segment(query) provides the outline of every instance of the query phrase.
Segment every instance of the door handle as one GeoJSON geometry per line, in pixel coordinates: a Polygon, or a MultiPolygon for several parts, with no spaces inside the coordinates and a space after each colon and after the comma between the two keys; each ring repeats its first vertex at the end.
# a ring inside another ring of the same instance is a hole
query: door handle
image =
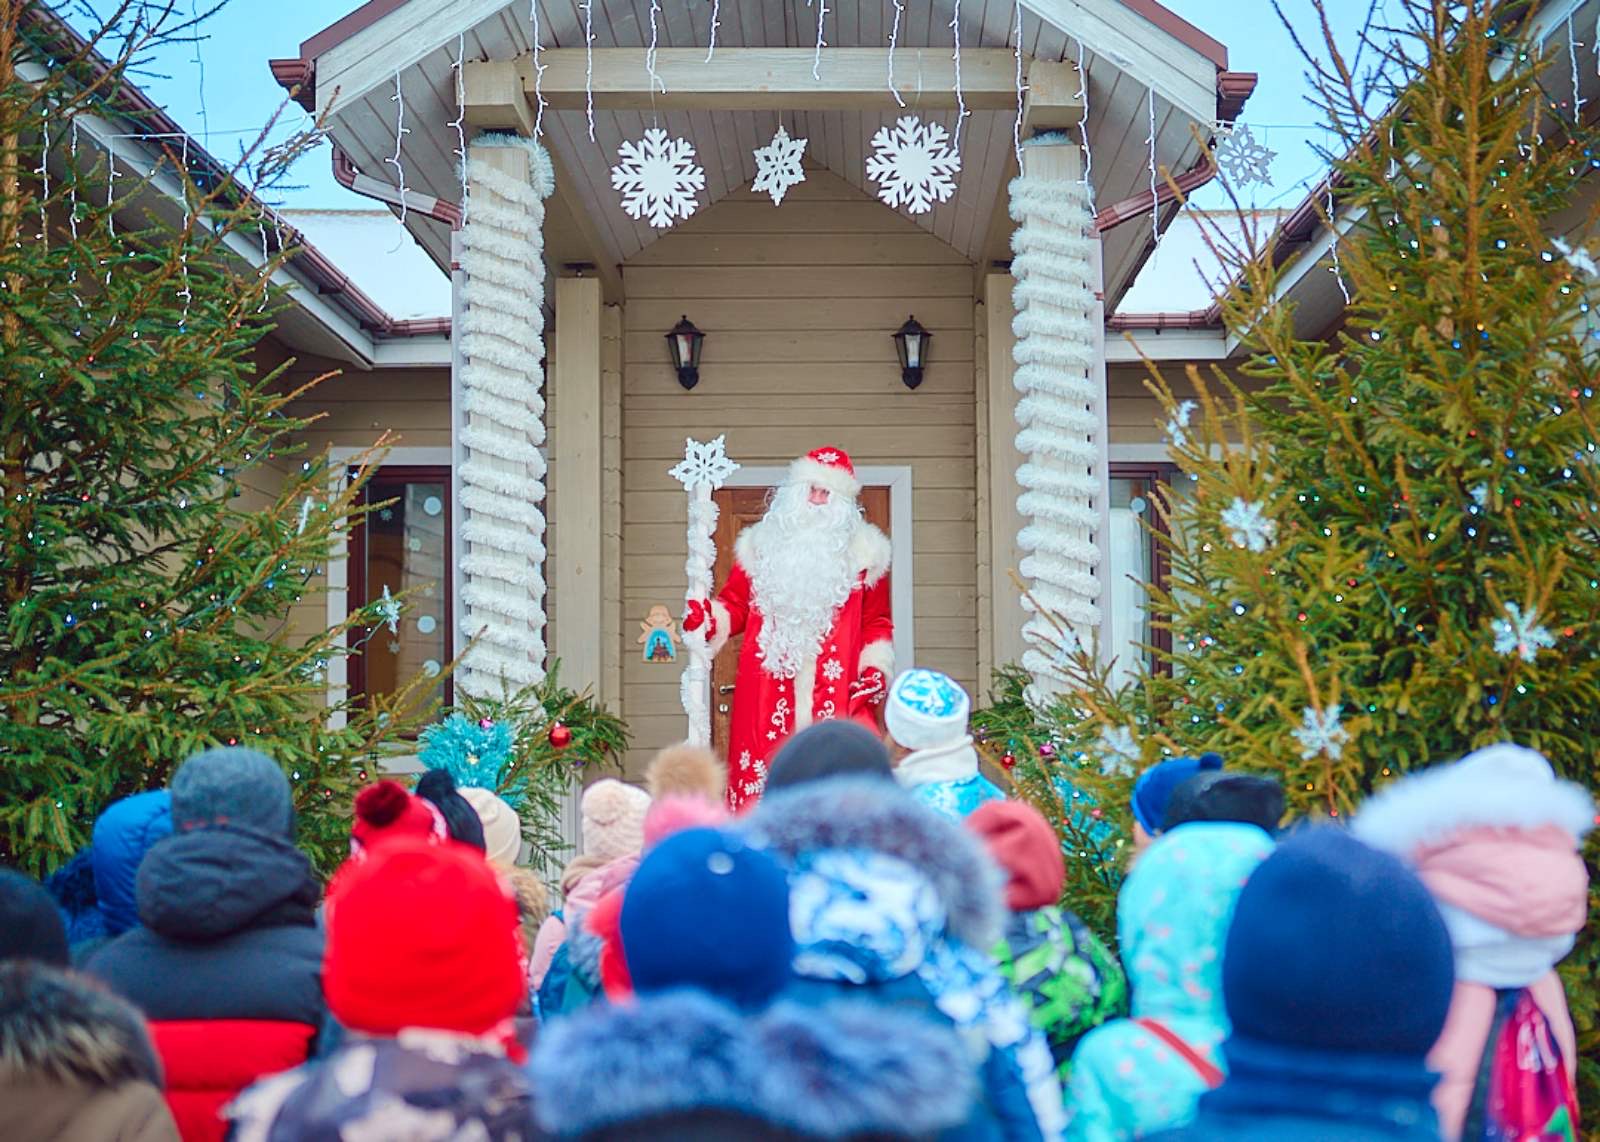
{"type": "Polygon", "coordinates": [[[717,687],[717,692],[722,695],[727,695],[733,693],[735,688],[735,684],[724,684],[717,687]]]}

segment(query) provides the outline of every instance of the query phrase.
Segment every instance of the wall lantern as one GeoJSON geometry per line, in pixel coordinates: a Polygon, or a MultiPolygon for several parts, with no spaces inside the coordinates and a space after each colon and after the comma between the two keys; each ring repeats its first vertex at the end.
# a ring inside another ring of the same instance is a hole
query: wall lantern
{"type": "Polygon", "coordinates": [[[893,336],[902,370],[902,381],[909,389],[915,389],[921,384],[931,334],[911,316],[893,336]]]}
{"type": "Polygon", "coordinates": [[[684,389],[691,390],[699,381],[698,371],[704,335],[685,315],[666,335],[679,382],[684,389]]]}

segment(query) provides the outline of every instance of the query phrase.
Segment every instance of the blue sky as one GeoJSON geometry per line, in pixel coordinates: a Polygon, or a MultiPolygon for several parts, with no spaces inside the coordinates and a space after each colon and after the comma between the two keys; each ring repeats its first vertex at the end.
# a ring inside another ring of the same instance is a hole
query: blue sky
{"type": "MultiPolygon", "coordinates": [[[[234,0],[207,24],[201,43],[172,47],[139,84],[221,159],[232,158],[283,100],[283,91],[273,82],[266,61],[272,57],[297,55],[300,42],[360,6],[360,0],[234,0]]],[[[1164,0],[1168,7],[1229,46],[1232,69],[1258,72],[1261,80],[1243,115],[1257,138],[1276,152],[1273,187],[1255,189],[1255,200],[1260,206],[1295,205],[1323,169],[1308,145],[1327,136],[1315,127],[1316,113],[1304,100],[1308,91],[1299,55],[1267,0],[1164,0]]],[[[366,206],[332,181],[326,149],[319,149],[301,161],[294,180],[302,186],[277,196],[296,208],[366,206]]],[[[1352,42],[1367,6],[1359,0],[1329,0],[1342,42],[1352,42]]],[[[1282,0],[1286,13],[1314,39],[1316,25],[1311,0],[1282,0]]],[[[178,8],[193,2],[203,11],[208,0],[177,0],[178,8]]],[[[290,107],[287,122],[302,122],[299,110],[290,107]]],[[[1217,204],[1202,196],[1200,204],[1217,204]]]]}

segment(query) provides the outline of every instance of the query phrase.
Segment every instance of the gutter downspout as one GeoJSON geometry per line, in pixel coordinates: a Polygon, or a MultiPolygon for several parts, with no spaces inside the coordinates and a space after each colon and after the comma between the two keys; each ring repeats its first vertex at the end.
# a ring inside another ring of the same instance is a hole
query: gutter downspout
{"type": "Polygon", "coordinates": [[[391,206],[403,206],[408,212],[414,212],[449,225],[453,231],[460,229],[464,217],[461,205],[411,190],[403,191],[384,181],[361,173],[346,153],[338,145],[332,144],[332,168],[335,179],[339,184],[359,195],[377,200],[391,206]]]}

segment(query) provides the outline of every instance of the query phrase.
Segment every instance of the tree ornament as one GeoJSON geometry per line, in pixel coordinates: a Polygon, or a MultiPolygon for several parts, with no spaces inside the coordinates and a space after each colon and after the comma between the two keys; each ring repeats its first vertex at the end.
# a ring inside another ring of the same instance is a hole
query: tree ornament
{"type": "Polygon", "coordinates": [[[879,184],[878,197],[892,208],[904,207],[911,214],[927,213],[935,203],[949,201],[956,189],[954,177],[961,169],[960,157],[950,144],[948,131],[939,123],[924,123],[915,116],[902,116],[893,127],[882,127],[870,140],[875,153],[866,159],[867,178],[879,184]]]}
{"type": "Polygon", "coordinates": [[[561,722],[557,721],[551,725],[548,735],[548,740],[553,747],[559,750],[564,750],[571,744],[573,737],[571,729],[561,722]]]}
{"type": "Polygon", "coordinates": [[[1046,742],[1039,745],[1039,753],[1041,757],[1047,760],[1054,758],[1056,753],[1055,748],[1052,743],[1046,742]]]}
{"type": "Polygon", "coordinates": [[[1303,709],[1301,726],[1290,733],[1301,745],[1301,758],[1306,761],[1323,753],[1335,761],[1341,758],[1344,744],[1349,741],[1349,733],[1340,724],[1342,706],[1336,703],[1328,706],[1319,714],[1315,707],[1308,706],[1303,709]]]}
{"type": "Polygon", "coordinates": [[[1586,248],[1581,246],[1574,247],[1559,236],[1552,239],[1552,245],[1572,268],[1589,277],[1600,277],[1600,268],[1586,248]]]}
{"type": "Polygon", "coordinates": [[[768,193],[775,206],[780,204],[789,188],[804,181],[806,177],[801,163],[807,144],[807,138],[792,139],[781,123],[771,141],[753,152],[758,173],[752,186],[752,191],[768,193]]]}
{"type": "Polygon", "coordinates": [[[705,189],[705,171],[695,161],[695,149],[687,140],[671,138],[663,128],[648,128],[640,142],[623,141],[618,149],[620,162],[610,170],[612,188],[622,193],[621,207],[632,219],[646,218],[652,227],[665,228],[693,216],[699,205],[695,192],[705,189]]]}
{"type": "Polygon", "coordinates": [[[1016,759],[1013,753],[1007,752],[1000,759],[1002,767],[1007,771],[1011,771],[1016,766],[1016,759]]]}
{"type": "Polygon", "coordinates": [[[1258,501],[1247,502],[1237,496],[1230,507],[1221,512],[1220,521],[1228,530],[1229,538],[1235,546],[1259,553],[1266,550],[1275,535],[1276,522],[1265,517],[1264,505],[1258,501]]]}
{"type": "Polygon", "coordinates": [[[1188,428],[1197,405],[1194,400],[1184,400],[1175,407],[1165,426],[1165,433],[1172,448],[1182,448],[1188,441],[1188,428]]]}
{"type": "Polygon", "coordinates": [[[1102,756],[1099,769],[1103,776],[1132,776],[1134,763],[1140,759],[1140,751],[1129,728],[1125,726],[1107,726],[1102,728],[1098,740],[1102,756]]]}
{"type": "Polygon", "coordinates": [[[1257,141],[1246,124],[1237,124],[1228,133],[1214,155],[1218,168],[1235,188],[1244,189],[1254,185],[1271,186],[1270,164],[1276,157],[1276,153],[1257,141]]]}
{"type": "Polygon", "coordinates": [[[1503,605],[1508,618],[1492,620],[1491,627],[1495,637],[1494,649],[1497,654],[1505,656],[1515,653],[1526,663],[1534,662],[1540,649],[1555,647],[1556,639],[1545,626],[1539,625],[1537,608],[1531,606],[1525,615],[1516,603],[1508,602],[1503,605]]]}

